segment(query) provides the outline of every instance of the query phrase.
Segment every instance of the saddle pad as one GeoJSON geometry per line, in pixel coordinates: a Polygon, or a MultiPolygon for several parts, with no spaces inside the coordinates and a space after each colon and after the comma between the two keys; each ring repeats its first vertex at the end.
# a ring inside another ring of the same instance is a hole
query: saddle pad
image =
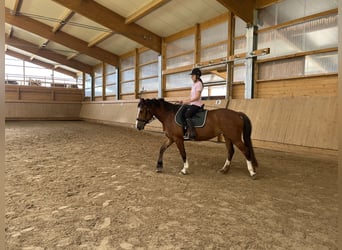
{"type": "MultiPolygon", "coordinates": [[[[206,121],[207,115],[208,110],[201,110],[195,114],[191,119],[194,127],[202,127],[204,126],[206,121]]],[[[185,125],[185,121],[183,121],[182,116],[182,110],[183,112],[184,108],[188,108],[184,105],[182,105],[178,110],[175,116],[175,120],[176,124],[182,127],[186,126],[185,125]]]]}

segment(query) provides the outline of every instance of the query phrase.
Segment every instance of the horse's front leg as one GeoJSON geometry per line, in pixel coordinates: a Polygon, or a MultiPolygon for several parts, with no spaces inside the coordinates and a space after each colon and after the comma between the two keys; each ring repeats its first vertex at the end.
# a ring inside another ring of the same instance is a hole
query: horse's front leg
{"type": "Polygon", "coordinates": [[[173,142],[174,141],[169,138],[167,138],[167,139],[163,144],[160,149],[159,153],[159,157],[157,163],[157,167],[156,172],[160,173],[161,171],[162,173],[163,165],[163,155],[167,148],[171,145],[172,145],[173,142]]]}
{"type": "Polygon", "coordinates": [[[184,166],[183,164],[183,169],[181,171],[182,175],[183,173],[184,175],[189,173],[188,171],[189,167],[188,162],[186,157],[186,153],[184,145],[184,140],[182,139],[180,139],[176,141],[176,144],[181,155],[183,162],[184,166]]]}

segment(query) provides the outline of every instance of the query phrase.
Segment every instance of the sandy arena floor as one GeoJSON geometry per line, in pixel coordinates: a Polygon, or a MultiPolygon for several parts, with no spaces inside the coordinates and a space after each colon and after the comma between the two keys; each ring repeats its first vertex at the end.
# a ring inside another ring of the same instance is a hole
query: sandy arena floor
{"type": "Polygon", "coordinates": [[[237,150],[229,173],[224,175],[217,172],[224,164],[226,157],[225,145],[221,143],[205,142],[200,143],[186,142],[191,174],[186,176],[179,174],[183,164],[175,145],[171,146],[164,155],[164,173],[155,173],[157,157],[164,138],[162,134],[136,130],[132,128],[109,126],[80,122],[6,122],[6,181],[5,186],[6,208],[6,235],[7,249],[39,250],[44,249],[234,249],[311,249],[337,249],[337,159],[333,158],[294,154],[260,149],[256,149],[256,156],[259,162],[258,179],[253,181],[249,176],[245,161],[237,150]]]}

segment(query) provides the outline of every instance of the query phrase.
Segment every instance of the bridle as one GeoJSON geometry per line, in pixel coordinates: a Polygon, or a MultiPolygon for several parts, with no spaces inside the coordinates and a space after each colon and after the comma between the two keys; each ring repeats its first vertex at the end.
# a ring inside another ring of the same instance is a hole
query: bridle
{"type": "Polygon", "coordinates": [[[151,116],[151,118],[147,120],[148,119],[143,119],[137,118],[136,120],[140,122],[143,122],[145,127],[146,124],[148,124],[154,120],[155,118],[155,117],[151,112],[149,108],[146,109],[146,110],[151,116]]]}

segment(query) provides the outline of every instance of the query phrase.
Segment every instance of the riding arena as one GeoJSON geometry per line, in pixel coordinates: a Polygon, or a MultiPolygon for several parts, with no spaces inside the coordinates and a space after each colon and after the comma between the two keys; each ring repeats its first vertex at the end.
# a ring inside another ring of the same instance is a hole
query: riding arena
{"type": "Polygon", "coordinates": [[[4,70],[2,89],[4,93],[4,162],[5,246],[0,248],[12,250],[79,249],[85,250],[134,249],[140,250],[169,249],[261,249],[338,249],[338,64],[338,5],[336,1],[282,0],[227,1],[223,0],[114,1],[92,0],[75,1],[61,0],[5,0],[0,6],[4,8],[4,70]],[[182,101],[189,96],[192,84],[191,73],[193,69],[199,70],[203,81],[202,106],[192,120],[195,138],[184,139],[187,127],[180,113],[186,107],[182,101]]]}

